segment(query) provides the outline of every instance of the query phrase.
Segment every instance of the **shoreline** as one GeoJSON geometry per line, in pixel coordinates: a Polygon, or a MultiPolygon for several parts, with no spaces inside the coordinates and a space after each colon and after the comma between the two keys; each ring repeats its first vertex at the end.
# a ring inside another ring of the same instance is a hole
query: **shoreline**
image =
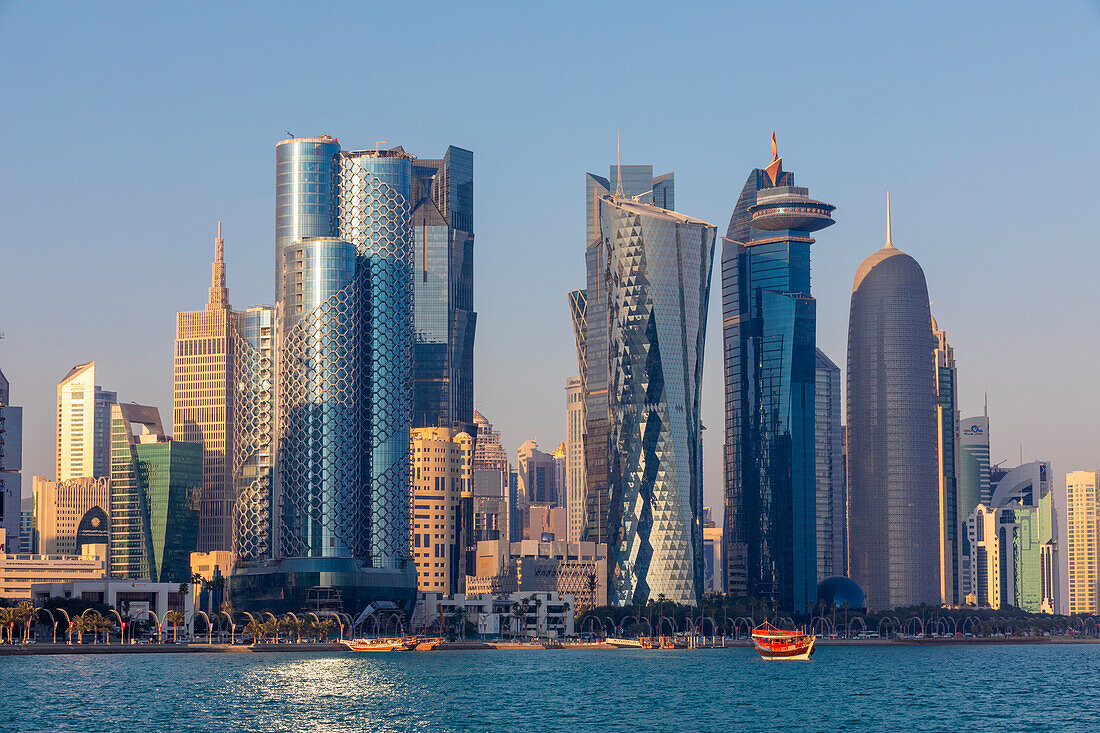
{"type": "MultiPolygon", "coordinates": [[[[75,645],[46,643],[0,646],[0,656],[76,655],[99,654],[272,653],[303,653],[320,652],[353,653],[346,643],[261,644],[251,645],[208,644],[196,642],[173,644],[91,644],[75,645]]],[[[1003,638],[942,639],[818,639],[818,645],[824,647],[940,646],[1067,645],[1100,644],[1100,637],[1007,637],[1003,638]]],[[[444,643],[437,651],[498,650],[613,650],[634,647],[618,647],[604,642],[586,643],[534,643],[502,641],[458,641],[444,643]]],[[[705,646],[690,651],[731,648],[751,648],[751,641],[737,639],[715,647],[705,646]]],[[[668,650],[649,650],[657,652],[668,650]]]]}

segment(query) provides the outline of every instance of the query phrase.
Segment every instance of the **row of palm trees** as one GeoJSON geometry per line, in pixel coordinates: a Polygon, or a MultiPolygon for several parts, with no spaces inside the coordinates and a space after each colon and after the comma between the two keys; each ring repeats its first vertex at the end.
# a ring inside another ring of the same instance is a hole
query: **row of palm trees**
{"type": "Polygon", "coordinates": [[[299,619],[292,616],[277,618],[270,614],[265,614],[270,617],[265,620],[253,618],[245,625],[243,632],[252,636],[254,640],[261,643],[271,641],[277,643],[281,640],[301,643],[304,637],[307,641],[320,642],[330,640],[337,628],[337,622],[332,618],[325,618],[318,621],[306,618],[299,619]]]}
{"type": "Polygon", "coordinates": [[[15,628],[19,627],[21,640],[25,643],[29,639],[30,630],[28,622],[36,615],[36,608],[28,601],[23,601],[14,607],[0,607],[0,643],[4,643],[4,636],[6,632],[8,643],[14,643],[14,636],[15,628]]]}

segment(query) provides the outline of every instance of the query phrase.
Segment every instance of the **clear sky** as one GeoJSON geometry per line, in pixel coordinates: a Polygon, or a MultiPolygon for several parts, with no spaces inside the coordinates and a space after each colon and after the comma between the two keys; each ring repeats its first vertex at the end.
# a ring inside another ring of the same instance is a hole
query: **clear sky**
{"type": "MultiPolygon", "coordinates": [[[[817,198],[837,205],[835,226],[818,233],[813,262],[819,346],[843,366],[851,280],[860,261],[883,243],[885,189],[893,194],[893,242],[923,265],[937,318],[956,350],[962,415],[978,414],[988,389],[993,460],[1052,459],[1056,473],[1100,465],[1100,405],[1095,386],[1100,358],[1100,246],[1091,212],[1098,204],[1100,85],[1096,2],[761,3],[324,3],[311,6],[269,3],[0,3],[0,332],[0,366],[12,383],[13,402],[25,407],[24,478],[53,473],[55,384],[74,363],[95,359],[102,386],[171,417],[174,316],[205,304],[217,220],[223,220],[231,303],[237,307],[273,301],[274,144],[285,135],[334,134],[348,148],[372,147],[379,139],[431,158],[453,143],[475,152],[476,400],[512,450],[532,436],[548,449],[564,438],[564,383],[577,369],[565,292],[584,284],[584,171],[606,174],[621,130],[623,163],[652,163],[658,173],[675,171],[677,209],[718,225],[721,236],[748,171],[770,161],[770,133],[776,129],[786,169],[817,198]]],[[[722,408],[720,267],[715,259],[704,387],[705,481],[707,503],[720,507],[722,408]]]]}

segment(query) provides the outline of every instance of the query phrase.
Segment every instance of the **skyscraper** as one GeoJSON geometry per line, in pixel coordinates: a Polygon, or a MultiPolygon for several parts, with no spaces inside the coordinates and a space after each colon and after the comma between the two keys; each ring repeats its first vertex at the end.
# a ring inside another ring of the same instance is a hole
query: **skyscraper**
{"type": "Polygon", "coordinates": [[[892,245],[888,199],[886,245],[863,260],[855,275],[851,303],[848,348],[847,393],[847,447],[849,514],[849,575],[866,590],[868,610],[940,602],[939,509],[935,376],[929,301],[924,274],[915,260],[892,245]]]}
{"type": "Polygon", "coordinates": [[[998,609],[1004,606],[1013,606],[1032,613],[1055,613],[1058,584],[1058,552],[1056,511],[1050,479],[1050,463],[1035,461],[1007,471],[995,488],[989,505],[979,504],[966,520],[970,551],[970,582],[977,605],[998,609]]]}
{"type": "Polygon", "coordinates": [[[117,402],[117,394],[103,389],[95,384],[95,361],[74,366],[57,387],[57,481],[64,481],[72,478],[108,476],[110,472],[111,430],[111,405],[117,402]]]}
{"type": "Polygon", "coordinates": [[[585,474],[583,437],[584,433],[584,396],[580,377],[570,377],[566,385],[566,471],[565,490],[568,524],[568,542],[580,542],[583,533],[585,474]]]}
{"type": "Polygon", "coordinates": [[[957,374],[953,351],[947,340],[946,332],[939,329],[934,317],[932,321],[934,359],[935,363],[936,412],[938,435],[939,533],[941,596],[942,603],[957,606],[966,595],[960,595],[961,587],[958,576],[962,562],[959,538],[967,514],[960,515],[957,480],[959,468],[960,439],[959,434],[959,415],[956,390],[957,374]]]}
{"type": "Polygon", "coordinates": [[[491,540],[513,541],[519,537],[513,530],[512,521],[518,521],[518,509],[512,505],[514,494],[511,484],[511,467],[501,440],[501,436],[481,413],[475,410],[473,414],[473,420],[477,428],[472,468],[473,472],[474,541],[491,540]]]}
{"type": "Polygon", "coordinates": [[[473,365],[476,316],[473,310],[473,154],[470,150],[449,146],[442,159],[414,159],[412,163],[412,211],[414,326],[413,366],[413,427],[449,427],[460,424],[468,431],[473,418],[473,365]]]}
{"type": "Polygon", "coordinates": [[[1067,528],[1066,549],[1068,573],[1068,608],[1064,611],[1070,615],[1079,613],[1096,614],[1100,611],[1100,538],[1100,472],[1088,471],[1073,471],[1066,474],[1066,496],[1067,528]]]}
{"type": "MultiPolygon", "coordinates": [[[[410,548],[409,498],[413,328],[411,194],[413,157],[400,149],[343,152],[334,137],[285,139],[276,145],[276,264],[274,433],[276,438],[275,481],[270,513],[259,510],[267,491],[262,476],[268,459],[262,452],[239,455],[237,465],[256,471],[256,479],[241,475],[235,480],[252,487],[249,501],[238,501],[239,546],[247,538],[252,544],[230,582],[231,594],[238,606],[262,604],[284,611],[301,608],[310,587],[339,600],[346,612],[358,612],[371,601],[395,601],[409,614],[415,599],[416,575],[410,548]],[[256,564],[268,542],[278,563],[256,564]]],[[[256,331],[240,345],[257,360],[254,369],[264,372],[263,312],[256,312],[256,331]]],[[[245,382],[248,409],[259,411],[268,390],[260,373],[245,382]]],[[[251,421],[260,451],[267,432],[268,417],[256,414],[251,421]]]]}
{"type": "Polygon", "coordinates": [[[844,431],[841,419],[843,404],[839,367],[818,348],[816,352],[815,405],[816,515],[817,573],[818,582],[837,575],[847,576],[847,506],[846,483],[843,456],[844,431]]]}
{"type": "Polygon", "coordinates": [[[964,601],[972,592],[970,562],[972,554],[969,542],[969,535],[965,524],[969,516],[981,502],[989,507],[991,479],[989,439],[989,418],[983,415],[960,420],[957,485],[958,521],[960,525],[959,543],[961,560],[958,574],[959,600],[964,601]]]}
{"type": "Polygon", "coordinates": [[[673,205],[671,174],[654,180],[647,165],[640,172],[631,167],[614,167],[615,194],[607,193],[608,182],[588,174],[589,242],[586,253],[587,279],[583,336],[578,333],[578,354],[583,353],[582,380],[586,403],[586,540],[609,544],[609,598],[617,605],[646,602],[661,595],[676,602],[694,604],[703,591],[701,432],[699,406],[707,306],[715,232],[714,226],[661,207],[673,205]],[[658,205],[641,201],[651,195],[658,205]]]}
{"type": "Polygon", "coordinates": [[[111,447],[109,574],[116,577],[175,583],[191,582],[190,555],[197,547],[200,497],[202,486],[202,445],[173,440],[164,434],[157,408],[128,403],[111,405],[112,440],[111,447]],[[134,432],[134,426],[140,426],[140,432],[134,432]]]}
{"type": "Polygon", "coordinates": [[[230,358],[233,364],[231,467],[234,497],[233,516],[233,550],[238,564],[252,564],[276,557],[275,546],[276,513],[274,487],[274,472],[276,452],[275,411],[276,390],[275,377],[275,309],[269,306],[253,306],[237,314],[231,336],[230,358]]]}
{"type": "Polygon", "coordinates": [[[21,514],[22,496],[21,485],[22,433],[22,408],[10,405],[10,383],[0,370],[0,529],[6,530],[9,546],[16,549],[8,551],[17,552],[21,544],[21,514]]]}
{"type": "Polygon", "coordinates": [[[802,614],[816,601],[818,576],[816,460],[815,447],[816,303],[810,292],[810,233],[831,225],[834,206],[811,199],[807,189],[794,186],[794,173],[784,170],[773,135],[771,164],[751,171],[734,208],[722,247],[723,329],[725,365],[725,404],[724,487],[727,590],[770,600],[787,613],[802,614]]]}
{"type": "Polygon", "coordinates": [[[232,452],[231,438],[232,354],[230,347],[230,333],[234,326],[234,314],[229,305],[224,256],[224,242],[219,221],[208,301],[204,310],[177,313],[174,364],[174,388],[173,423],[175,435],[179,440],[203,444],[203,490],[201,495],[198,551],[230,550],[232,543],[232,510],[234,502],[230,457],[232,452]]]}
{"type": "Polygon", "coordinates": [[[440,592],[448,595],[460,592],[460,583],[470,569],[465,568],[461,534],[464,519],[461,509],[462,494],[467,492],[471,478],[474,440],[469,434],[449,428],[414,428],[411,437],[413,519],[410,530],[418,579],[418,590],[422,592],[440,592]]]}
{"type": "Polygon", "coordinates": [[[611,165],[608,179],[591,173],[586,173],[586,288],[569,292],[569,301],[576,342],[585,413],[584,450],[585,455],[584,540],[605,544],[610,541],[612,509],[610,499],[608,454],[610,422],[606,357],[609,341],[608,305],[605,279],[608,265],[599,210],[600,198],[614,193],[639,200],[670,211],[674,210],[674,173],[669,173],[654,177],[652,165],[611,165]],[[590,346],[602,366],[589,370],[586,355],[590,346]],[[600,314],[588,324],[588,312],[600,314]]]}

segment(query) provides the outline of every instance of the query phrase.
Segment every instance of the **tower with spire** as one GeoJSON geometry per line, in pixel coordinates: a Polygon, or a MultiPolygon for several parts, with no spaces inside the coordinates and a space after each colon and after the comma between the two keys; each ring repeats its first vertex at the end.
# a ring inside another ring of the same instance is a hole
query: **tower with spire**
{"type": "Polygon", "coordinates": [[[941,530],[936,375],[932,356],[933,330],[926,279],[917,260],[893,246],[890,207],[887,197],[886,243],[862,262],[855,275],[851,299],[847,370],[847,439],[850,577],[865,589],[868,609],[888,609],[925,603],[937,605],[942,601],[941,530]]]}
{"type": "Polygon", "coordinates": [[[221,222],[218,221],[208,300],[203,310],[177,313],[174,365],[173,424],[176,440],[203,444],[203,488],[200,498],[200,519],[194,550],[203,552],[230,550],[232,539],[232,513],[234,501],[231,467],[232,439],[232,395],[233,373],[232,338],[237,318],[229,303],[221,222]]]}
{"type": "Polygon", "coordinates": [[[794,186],[794,173],[784,170],[774,131],[769,165],[751,170],[735,206],[722,244],[723,346],[725,366],[725,419],[724,474],[726,591],[769,600],[782,612],[799,617],[817,600],[818,536],[823,550],[831,548],[832,524],[824,515],[819,527],[815,445],[816,305],[810,286],[811,233],[832,225],[833,205],[810,199],[808,189],[794,186]]]}

